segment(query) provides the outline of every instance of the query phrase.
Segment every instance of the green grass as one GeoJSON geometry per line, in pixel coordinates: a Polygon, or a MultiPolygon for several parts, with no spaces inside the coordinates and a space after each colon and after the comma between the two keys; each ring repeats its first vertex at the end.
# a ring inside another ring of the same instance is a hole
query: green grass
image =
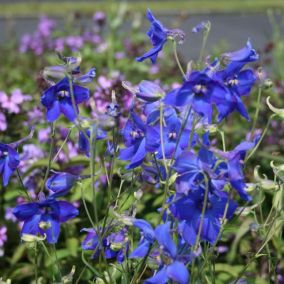
{"type": "MultiPolygon", "coordinates": [[[[195,13],[224,12],[254,12],[263,11],[267,9],[284,9],[284,0],[204,0],[181,0],[179,1],[141,1],[133,3],[133,2],[127,4],[128,9],[131,11],[144,11],[148,7],[155,11],[155,10],[162,11],[185,11],[190,14],[195,13]]],[[[120,1],[97,1],[79,1],[70,3],[62,2],[36,3],[38,2],[9,4],[0,4],[0,16],[33,16],[42,13],[57,16],[66,15],[74,11],[81,12],[85,14],[91,14],[96,10],[102,10],[107,11],[111,8],[116,10],[120,4],[124,2],[120,1]]]]}

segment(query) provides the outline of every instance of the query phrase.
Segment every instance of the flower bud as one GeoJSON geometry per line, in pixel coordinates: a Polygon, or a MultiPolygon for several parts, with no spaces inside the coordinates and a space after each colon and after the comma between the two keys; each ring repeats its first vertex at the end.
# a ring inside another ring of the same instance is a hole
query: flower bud
{"type": "Polygon", "coordinates": [[[266,89],[267,90],[272,88],[273,87],[273,83],[271,79],[266,79],[263,84],[265,90],[266,89]]]}
{"type": "Polygon", "coordinates": [[[284,119],[284,108],[281,109],[279,108],[274,107],[270,102],[270,97],[267,97],[267,101],[266,99],[267,104],[271,111],[281,118],[284,119]]]}

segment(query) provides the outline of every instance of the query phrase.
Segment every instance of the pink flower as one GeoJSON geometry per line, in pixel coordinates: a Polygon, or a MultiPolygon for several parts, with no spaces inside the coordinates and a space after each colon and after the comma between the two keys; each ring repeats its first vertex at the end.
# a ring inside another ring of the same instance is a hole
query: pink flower
{"type": "Polygon", "coordinates": [[[6,226],[1,226],[0,229],[0,247],[3,247],[5,242],[7,241],[7,230],[6,226]]]}

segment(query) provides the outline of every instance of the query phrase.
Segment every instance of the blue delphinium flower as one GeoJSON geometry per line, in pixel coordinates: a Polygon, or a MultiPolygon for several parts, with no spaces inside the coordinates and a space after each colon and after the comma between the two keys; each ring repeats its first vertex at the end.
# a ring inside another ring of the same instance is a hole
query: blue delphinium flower
{"type": "Polygon", "coordinates": [[[130,164],[126,165],[126,169],[131,169],[141,165],[147,153],[145,148],[146,144],[145,134],[146,130],[146,126],[139,116],[132,111],[131,110],[130,116],[122,132],[123,137],[126,148],[120,150],[119,157],[120,160],[130,160],[130,164]]]}
{"type": "Polygon", "coordinates": [[[225,84],[227,88],[231,94],[231,104],[221,104],[218,109],[222,113],[224,117],[236,109],[242,116],[249,120],[249,116],[243,103],[241,99],[242,96],[248,96],[256,80],[256,76],[255,76],[253,71],[249,69],[244,70],[240,71],[241,66],[238,68],[232,67],[232,64],[235,66],[235,63],[230,63],[225,69],[219,71],[214,74],[214,78],[225,84]]]}
{"type": "MultiPolygon", "coordinates": [[[[162,140],[163,138],[163,146],[161,139],[161,130],[159,121],[153,125],[148,125],[146,132],[146,150],[156,154],[157,159],[162,159],[164,154],[166,158],[171,158],[175,154],[176,156],[180,154],[182,150],[188,146],[190,133],[189,129],[183,129],[183,132],[180,134],[182,124],[179,118],[174,110],[168,111],[164,118],[164,125],[162,129],[163,135],[162,140]]],[[[153,117],[153,113],[148,116],[148,122],[150,117],[153,117]]],[[[195,143],[195,141],[192,142],[195,143]]]]}
{"type": "Polygon", "coordinates": [[[10,178],[13,173],[17,168],[20,162],[20,160],[18,152],[12,147],[8,144],[6,144],[0,143],[0,173],[2,177],[2,180],[3,186],[7,186],[10,178]]]}
{"type": "Polygon", "coordinates": [[[130,258],[142,258],[147,255],[150,249],[151,245],[155,242],[156,238],[155,237],[155,233],[151,225],[146,221],[142,219],[134,219],[134,218],[130,220],[131,224],[136,227],[139,228],[141,237],[138,245],[136,249],[133,250],[129,257],[130,258]]]}
{"type": "Polygon", "coordinates": [[[184,82],[180,88],[174,90],[167,94],[164,100],[166,104],[169,104],[175,106],[179,106],[190,105],[195,112],[199,115],[207,118],[210,123],[212,120],[213,108],[213,104],[216,104],[217,108],[220,103],[225,104],[230,104],[231,95],[230,94],[225,86],[216,80],[215,80],[202,71],[193,71],[189,76],[188,80],[184,82]]]}
{"type": "Polygon", "coordinates": [[[223,188],[227,181],[227,170],[226,166],[224,162],[219,162],[212,152],[208,150],[204,147],[199,150],[198,155],[191,151],[185,151],[180,154],[177,158],[173,167],[178,174],[178,178],[176,180],[176,190],[178,193],[187,194],[192,190],[198,189],[200,184],[205,185],[205,181],[204,176],[206,175],[208,179],[208,185],[210,189],[215,190],[216,194],[220,195],[223,188]]]}
{"type": "Polygon", "coordinates": [[[258,60],[259,58],[259,56],[255,49],[253,49],[250,40],[248,40],[245,47],[242,48],[236,51],[223,53],[222,56],[224,58],[230,62],[237,62],[245,64],[249,62],[253,62],[258,60]]]}
{"type": "Polygon", "coordinates": [[[147,11],[147,18],[151,24],[150,28],[147,33],[147,34],[151,41],[153,46],[153,48],[147,52],[142,56],[137,58],[136,60],[140,62],[146,60],[144,59],[150,58],[152,62],[152,63],[156,63],[156,61],[158,54],[163,48],[164,45],[167,41],[169,37],[173,38],[174,40],[177,36],[178,37],[182,40],[183,40],[185,35],[183,34],[185,33],[180,30],[170,30],[163,26],[161,22],[156,19],[150,10],[149,8],[147,11]]]}
{"type": "MultiPolygon", "coordinates": [[[[174,217],[181,221],[179,225],[179,229],[182,236],[190,245],[194,245],[195,243],[201,221],[203,208],[205,191],[203,187],[198,189],[199,190],[191,191],[188,195],[181,197],[178,195],[175,202],[174,200],[171,201],[170,210],[174,217]]],[[[202,225],[201,234],[201,240],[207,241],[212,244],[215,242],[220,230],[221,225],[220,220],[223,217],[226,205],[228,201],[228,196],[224,197],[220,197],[210,193],[208,193],[208,199],[202,225]]],[[[229,200],[227,213],[225,217],[228,219],[232,217],[238,205],[233,201],[229,200]]]]}
{"type": "Polygon", "coordinates": [[[60,231],[60,224],[65,222],[76,217],[79,213],[77,209],[71,203],[64,201],[58,201],[54,198],[48,198],[35,202],[31,202],[23,204],[17,206],[13,209],[13,213],[19,221],[24,221],[23,228],[22,226],[21,234],[42,235],[42,236],[46,235],[46,238],[49,243],[56,243],[58,239],[60,231]]]}
{"type": "Polygon", "coordinates": [[[253,142],[245,141],[242,142],[231,151],[225,152],[212,148],[211,149],[227,161],[227,165],[228,177],[230,183],[233,188],[237,190],[241,198],[247,201],[251,201],[252,197],[247,193],[245,180],[243,172],[243,162],[245,158],[247,151],[253,148],[256,144],[259,138],[258,135],[253,142]]]}
{"type": "Polygon", "coordinates": [[[55,121],[59,117],[61,113],[70,121],[75,121],[78,111],[77,105],[86,101],[89,99],[89,91],[87,88],[83,87],[73,84],[73,91],[76,108],[75,110],[72,103],[71,93],[69,83],[69,79],[66,77],[60,81],[56,84],[48,88],[43,94],[41,98],[41,102],[47,110],[46,116],[48,121],[51,122],[55,121]]]}
{"type": "Polygon", "coordinates": [[[138,89],[137,92],[135,92],[136,97],[148,103],[154,102],[160,100],[162,96],[163,97],[165,93],[164,92],[159,85],[150,81],[144,80],[138,85],[138,89]]]}
{"type": "Polygon", "coordinates": [[[51,196],[55,198],[56,197],[62,196],[66,195],[69,191],[80,178],[79,176],[76,176],[66,172],[57,172],[54,174],[49,178],[47,180],[45,185],[47,189],[52,191],[53,192],[51,196]]]}
{"type": "Polygon", "coordinates": [[[106,259],[110,259],[115,258],[117,259],[118,263],[122,263],[125,257],[128,253],[128,245],[129,247],[126,227],[116,232],[111,232],[108,236],[104,237],[100,245],[100,239],[95,229],[91,228],[85,228],[80,231],[83,232],[87,232],[86,236],[82,243],[82,250],[89,250],[94,251],[92,258],[95,259],[99,256],[102,251],[104,251],[106,259]]]}
{"type": "Polygon", "coordinates": [[[179,260],[178,250],[171,236],[170,229],[171,224],[168,222],[157,226],[155,230],[155,235],[157,240],[160,247],[161,252],[160,253],[162,261],[162,265],[160,265],[159,271],[153,276],[145,281],[145,283],[166,283],[170,280],[181,284],[185,284],[189,283],[190,279],[189,273],[186,266],[183,262],[179,260]]]}
{"type": "Polygon", "coordinates": [[[209,30],[211,25],[210,21],[202,21],[202,22],[198,24],[194,27],[192,28],[192,32],[195,33],[204,32],[209,30]]]}
{"type": "Polygon", "coordinates": [[[75,77],[74,80],[76,83],[83,84],[87,84],[91,82],[92,82],[96,75],[96,70],[95,68],[91,68],[86,74],[80,74],[80,75],[75,77]]]}

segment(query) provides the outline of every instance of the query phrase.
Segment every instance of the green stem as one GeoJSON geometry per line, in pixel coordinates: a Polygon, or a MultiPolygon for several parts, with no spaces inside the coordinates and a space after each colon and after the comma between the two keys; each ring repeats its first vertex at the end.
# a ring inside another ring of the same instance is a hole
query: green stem
{"type": "Polygon", "coordinates": [[[32,199],[29,195],[27,190],[23,182],[23,180],[20,173],[18,168],[17,167],[16,172],[18,177],[21,185],[21,187],[24,193],[29,201],[32,201],[32,199]]]}
{"type": "Polygon", "coordinates": [[[199,66],[201,64],[203,59],[206,46],[208,38],[210,31],[211,25],[204,33],[203,35],[202,44],[199,57],[198,62],[199,66]]]}
{"type": "Polygon", "coordinates": [[[246,163],[254,154],[258,148],[267,132],[272,119],[277,115],[273,114],[269,117],[269,119],[263,132],[257,144],[252,150],[249,154],[245,159],[244,163],[246,163]]]}
{"type": "Polygon", "coordinates": [[[45,184],[47,180],[51,167],[52,161],[52,157],[54,149],[55,143],[55,124],[53,123],[51,123],[51,141],[49,153],[48,164],[47,171],[46,169],[45,176],[43,182],[43,184],[39,192],[39,193],[43,191],[45,187],[45,184]]]}
{"type": "Polygon", "coordinates": [[[35,258],[34,262],[35,276],[35,284],[38,284],[38,269],[37,265],[38,261],[37,252],[37,242],[35,242],[34,246],[35,258]]]}
{"type": "Polygon", "coordinates": [[[202,228],[205,214],[207,206],[208,196],[209,188],[209,184],[208,179],[206,175],[204,175],[205,187],[205,193],[203,203],[201,218],[199,226],[198,233],[196,239],[196,241],[194,246],[194,250],[195,252],[198,248],[201,235],[202,228]]]}
{"type": "Polygon", "coordinates": [[[183,76],[183,77],[186,81],[186,75],[181,65],[180,61],[178,57],[177,50],[177,45],[175,40],[173,40],[173,50],[175,59],[180,71],[183,76]]]}
{"type": "Polygon", "coordinates": [[[255,113],[253,122],[252,129],[250,134],[250,138],[253,139],[253,136],[255,131],[258,118],[261,104],[260,104],[262,92],[262,86],[259,86],[258,89],[257,104],[255,113]]]}
{"type": "Polygon", "coordinates": [[[52,163],[56,162],[57,159],[60,153],[67,142],[70,136],[73,129],[73,125],[69,130],[66,137],[63,142],[61,146],[58,151],[54,157],[52,161],[52,163]]]}

